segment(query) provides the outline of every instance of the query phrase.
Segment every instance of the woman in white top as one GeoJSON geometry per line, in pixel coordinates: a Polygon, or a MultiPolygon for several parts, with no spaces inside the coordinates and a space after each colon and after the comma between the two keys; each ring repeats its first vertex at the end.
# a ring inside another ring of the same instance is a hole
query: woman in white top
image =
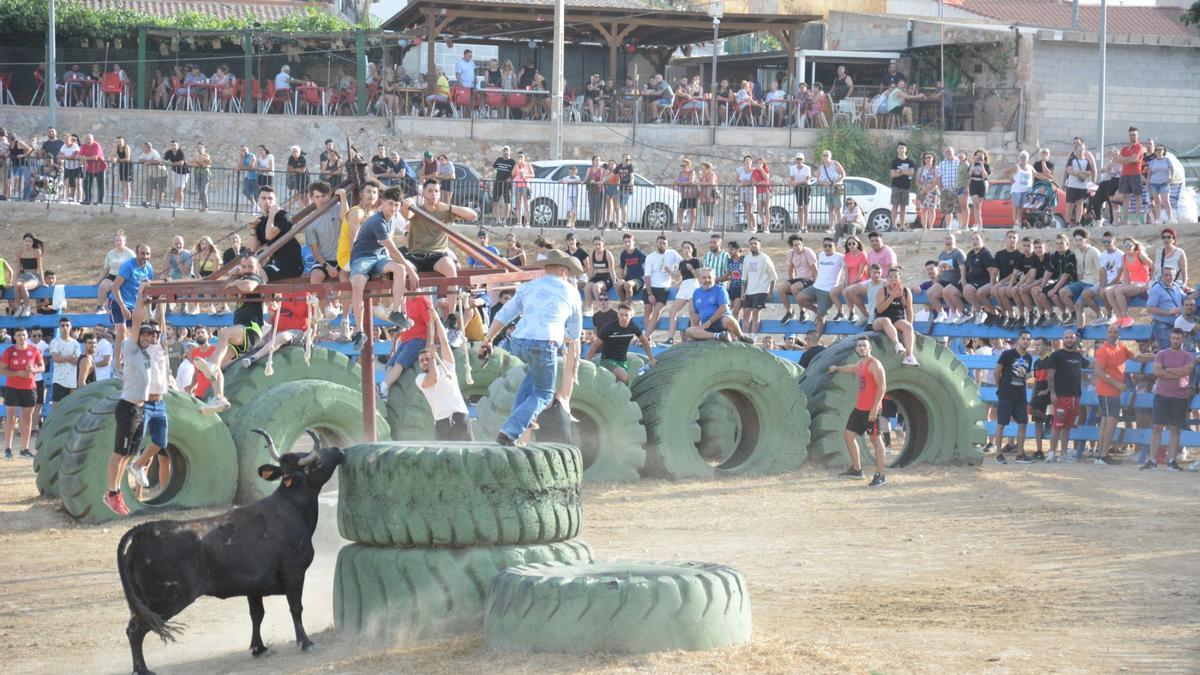
{"type": "Polygon", "coordinates": [[[792,188],[796,202],[797,222],[799,231],[807,231],[808,223],[808,205],[810,197],[812,177],[812,166],[805,164],[804,153],[797,153],[795,157],[795,163],[789,167],[789,183],[792,188]]]}
{"type": "Polygon", "coordinates": [[[1088,195],[1088,182],[1096,182],[1097,176],[1097,167],[1095,158],[1080,138],[1076,137],[1074,141],[1074,147],[1072,152],[1068,157],[1064,171],[1064,180],[1068,205],[1069,225],[1073,227],[1080,223],[1083,213],[1083,203],[1088,195]]]}
{"type": "Polygon", "coordinates": [[[97,313],[102,313],[106,311],[108,296],[113,282],[118,275],[122,266],[126,261],[135,257],[135,252],[126,246],[126,238],[123,230],[118,230],[114,237],[114,247],[106,254],[102,270],[102,275],[99,281],[97,297],[98,302],[97,313]]]}
{"type": "Polygon", "coordinates": [[[1033,171],[1029,163],[1029,152],[1023,151],[1018,154],[1017,162],[1007,172],[1012,181],[1010,193],[1012,217],[1013,227],[1020,227],[1023,221],[1025,195],[1032,188],[1033,176],[1033,171]]]}
{"type": "Polygon", "coordinates": [[[841,214],[839,231],[834,235],[839,238],[846,237],[855,237],[865,231],[866,227],[865,214],[853,198],[847,198],[845,202],[845,207],[841,214]]]}
{"type": "Polygon", "coordinates": [[[841,223],[841,212],[845,190],[844,185],[844,180],[846,173],[840,162],[832,160],[832,154],[828,149],[822,152],[822,162],[817,168],[816,184],[826,190],[825,196],[829,223],[841,223]]]}
{"type": "Polygon", "coordinates": [[[79,202],[83,201],[82,174],[82,166],[78,158],[80,150],[78,137],[73,134],[67,134],[63,145],[59,152],[59,156],[64,172],[65,192],[64,201],[69,201],[79,202]]]}
{"type": "Polygon", "coordinates": [[[273,174],[275,170],[275,159],[266,145],[259,145],[257,154],[255,156],[253,164],[255,170],[258,175],[258,187],[271,186],[273,182],[273,174]]]}

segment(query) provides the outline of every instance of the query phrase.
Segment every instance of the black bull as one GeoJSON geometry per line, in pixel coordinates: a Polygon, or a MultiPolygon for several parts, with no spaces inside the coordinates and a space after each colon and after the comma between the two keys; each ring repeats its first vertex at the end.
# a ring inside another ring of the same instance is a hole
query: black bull
{"type": "Polygon", "coordinates": [[[282,481],[275,492],[259,501],[215,517],[184,521],[160,520],[135,526],[122,537],[117,550],[118,567],[124,593],[132,615],[127,628],[135,674],[148,674],[141,645],[146,634],[152,631],[165,641],[172,640],[182,627],[169,622],[199,596],[230,597],[247,596],[252,623],[251,652],[256,657],[267,651],[260,634],[264,596],[286,595],[299,646],[306,651],[313,646],[302,625],[302,594],[306,572],[314,557],[312,538],[318,519],[318,492],[346,457],[340,448],[324,448],[315,433],[308,431],[316,444],[311,452],[279,455],[269,434],[256,429],[266,440],[269,451],[278,464],[264,464],[257,470],[262,479],[282,481]]]}

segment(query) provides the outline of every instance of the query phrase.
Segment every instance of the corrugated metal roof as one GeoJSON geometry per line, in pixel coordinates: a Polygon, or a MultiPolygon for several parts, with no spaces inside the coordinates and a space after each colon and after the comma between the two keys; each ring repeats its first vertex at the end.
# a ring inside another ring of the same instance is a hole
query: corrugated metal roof
{"type": "MultiPolygon", "coordinates": [[[[960,8],[984,17],[1024,26],[1064,29],[1071,29],[1072,3],[1068,0],[962,0],[960,8]]],[[[1172,7],[1111,6],[1107,7],[1107,28],[1109,32],[1138,35],[1187,38],[1194,38],[1200,35],[1194,27],[1185,26],[1178,20],[1182,10],[1172,7]]],[[[1079,31],[1098,33],[1100,20],[1100,8],[1095,5],[1081,5],[1079,9],[1079,31]]]]}
{"type": "Polygon", "coordinates": [[[211,15],[223,19],[233,17],[256,17],[263,20],[273,20],[283,18],[289,15],[304,12],[308,7],[313,6],[327,10],[332,7],[326,2],[311,2],[307,0],[107,0],[81,0],[83,4],[98,8],[108,8],[117,7],[161,17],[170,17],[185,12],[194,12],[211,15]]]}

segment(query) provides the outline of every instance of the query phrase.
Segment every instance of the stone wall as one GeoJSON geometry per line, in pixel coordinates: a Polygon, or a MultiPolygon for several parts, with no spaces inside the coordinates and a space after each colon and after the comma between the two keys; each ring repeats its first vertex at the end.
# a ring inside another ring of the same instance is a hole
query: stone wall
{"type": "MultiPolygon", "coordinates": [[[[195,142],[205,142],[218,166],[236,166],[239,146],[266,144],[276,156],[280,171],[289,146],[297,144],[311,156],[318,154],[325,138],[334,139],[342,149],[348,135],[362,151],[372,154],[377,143],[399,148],[403,158],[419,157],[424,150],[448,153],[454,162],[463,162],[478,169],[488,166],[504,144],[527,151],[534,160],[549,157],[551,126],[548,122],[449,119],[397,118],[394,130],[385,119],[370,117],[325,117],[82,109],[60,110],[59,130],[94,134],[110,151],[115,137],[121,134],[135,148],[146,139],[161,149],[173,138],[189,149],[195,142]]],[[[728,178],[744,154],[765,157],[774,167],[789,163],[797,150],[814,159],[818,132],[805,129],[710,128],[685,125],[609,125],[568,123],[564,131],[564,158],[587,158],[596,153],[607,159],[631,153],[641,174],[655,181],[673,180],[680,157],[713,162],[722,178],[728,178]]],[[[44,134],[46,123],[45,108],[0,107],[0,125],[26,138],[33,133],[44,134]]],[[[995,134],[965,132],[947,134],[947,142],[956,147],[995,147],[1001,139],[995,134]]]]}
{"type": "MultiPolygon", "coordinates": [[[[1190,149],[1200,141],[1200,46],[1110,43],[1107,49],[1106,144],[1121,143],[1126,139],[1126,128],[1131,125],[1139,126],[1142,140],[1153,138],[1179,149],[1190,149]]],[[[1035,44],[1033,77],[1039,84],[1040,95],[1031,104],[1037,107],[1037,128],[1030,128],[1029,139],[1058,147],[1069,142],[1074,135],[1081,135],[1094,147],[1096,141],[1099,59],[1097,39],[1093,37],[1085,41],[1038,39],[1035,44]]]]}

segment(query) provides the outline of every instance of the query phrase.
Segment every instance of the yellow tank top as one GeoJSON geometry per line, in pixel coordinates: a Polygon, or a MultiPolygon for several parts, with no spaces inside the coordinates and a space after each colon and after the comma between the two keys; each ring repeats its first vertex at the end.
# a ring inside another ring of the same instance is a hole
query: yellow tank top
{"type": "MultiPolygon", "coordinates": [[[[341,229],[338,240],[337,261],[340,268],[344,269],[348,269],[350,264],[351,250],[353,243],[351,239],[349,222],[347,217],[341,218],[341,229]]],[[[357,210],[361,211],[360,207],[354,207],[351,212],[357,210]]]]}

